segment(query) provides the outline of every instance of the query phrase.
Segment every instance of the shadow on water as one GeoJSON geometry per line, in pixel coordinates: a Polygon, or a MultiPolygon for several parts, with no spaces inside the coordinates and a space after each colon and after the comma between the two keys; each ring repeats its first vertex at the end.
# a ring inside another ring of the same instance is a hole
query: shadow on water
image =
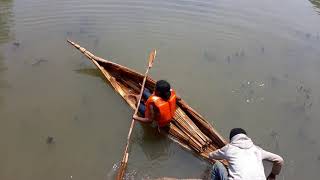
{"type": "Polygon", "coordinates": [[[74,70],[75,72],[80,74],[87,75],[94,77],[98,77],[105,81],[105,79],[103,75],[102,75],[98,69],[92,68],[86,68],[82,69],[78,69],[74,70]]]}
{"type": "Polygon", "coordinates": [[[139,141],[139,145],[141,146],[144,153],[148,159],[152,161],[161,158],[166,158],[170,157],[169,152],[171,141],[168,140],[167,135],[161,134],[158,132],[157,128],[152,128],[151,129],[149,125],[142,124],[142,128],[143,134],[142,132],[142,137],[139,141]]]}
{"type": "Polygon", "coordinates": [[[314,6],[319,15],[320,15],[320,0],[309,0],[314,6]]]}

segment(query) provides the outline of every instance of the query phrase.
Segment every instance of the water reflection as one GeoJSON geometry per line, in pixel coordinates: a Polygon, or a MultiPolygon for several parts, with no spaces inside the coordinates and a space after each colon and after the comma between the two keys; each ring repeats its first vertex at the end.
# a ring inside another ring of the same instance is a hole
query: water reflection
{"type": "MultiPolygon", "coordinates": [[[[9,40],[12,36],[10,29],[12,24],[12,0],[0,0],[0,45],[9,41],[9,40]]],[[[0,93],[3,88],[8,88],[9,86],[7,81],[3,79],[5,71],[6,71],[9,69],[5,66],[3,54],[2,55],[0,50],[0,93]]],[[[5,98],[0,95],[0,105],[3,103],[4,99],[5,98]]]]}
{"type": "Polygon", "coordinates": [[[316,10],[320,15],[320,0],[309,0],[314,6],[316,9],[316,10]]]}
{"type": "Polygon", "coordinates": [[[75,72],[80,74],[87,75],[94,77],[98,77],[102,79],[103,80],[105,80],[105,78],[100,71],[95,68],[81,68],[83,69],[78,69],[74,70],[75,72]]]}
{"type": "Polygon", "coordinates": [[[142,124],[142,129],[143,129],[142,133],[142,137],[138,142],[142,148],[142,150],[147,158],[151,161],[155,161],[160,158],[165,158],[165,159],[170,157],[170,145],[172,142],[168,140],[168,139],[167,135],[161,134],[158,132],[157,128],[150,128],[150,126],[142,124]],[[156,151],[153,150],[156,149],[156,151]]]}
{"type": "Polygon", "coordinates": [[[9,40],[12,35],[10,29],[12,25],[13,14],[12,11],[12,0],[0,0],[0,44],[5,43],[9,40]]]}

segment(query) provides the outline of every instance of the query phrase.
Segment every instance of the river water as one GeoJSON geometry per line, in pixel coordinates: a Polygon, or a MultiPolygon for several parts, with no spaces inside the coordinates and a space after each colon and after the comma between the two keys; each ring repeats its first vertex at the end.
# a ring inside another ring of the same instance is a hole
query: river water
{"type": "MultiPolygon", "coordinates": [[[[267,1],[245,0],[234,1],[230,0],[87,0],[0,0],[0,179],[7,180],[29,179],[36,180],[67,179],[88,180],[113,179],[122,154],[132,114],[126,103],[108,86],[96,68],[77,51],[66,43],[66,38],[70,38],[100,56],[144,72],[148,53],[153,48],[157,48],[158,54],[150,75],[157,79],[167,79],[182,97],[209,120],[226,138],[230,129],[234,127],[243,127],[256,143],[265,149],[280,154],[285,160],[285,165],[279,179],[317,179],[320,168],[320,110],[320,58],[320,2],[316,0],[271,0],[267,1]],[[47,143],[48,136],[53,138],[52,143],[47,143]]],[[[127,175],[127,179],[147,179],[166,176],[185,178],[190,177],[202,177],[206,172],[208,164],[164,137],[157,135],[155,131],[138,125],[134,130],[133,134],[127,175]]]]}

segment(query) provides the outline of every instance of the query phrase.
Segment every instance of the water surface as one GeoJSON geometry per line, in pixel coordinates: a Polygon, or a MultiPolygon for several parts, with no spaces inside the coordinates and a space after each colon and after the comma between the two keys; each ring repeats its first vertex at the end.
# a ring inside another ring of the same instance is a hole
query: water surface
{"type": "MultiPolygon", "coordinates": [[[[301,0],[265,1],[243,0],[238,1],[224,0],[158,0],[95,0],[89,1],[81,0],[35,1],[0,0],[0,179],[84,179],[112,179],[121,157],[130,123],[132,112],[127,105],[106,83],[96,68],[79,53],[66,43],[66,38],[70,38],[98,55],[143,72],[145,68],[147,54],[153,47],[158,50],[157,59],[150,73],[157,79],[168,79],[180,95],[192,106],[205,116],[226,138],[231,127],[241,127],[246,129],[255,142],[265,149],[282,155],[286,162],[279,179],[317,179],[320,166],[320,135],[318,131],[320,100],[319,72],[320,64],[320,31],[319,0],[301,0]],[[54,137],[53,144],[47,144],[47,136],[54,137]]],[[[154,130],[138,125],[134,130],[127,177],[131,179],[146,179],[165,176],[184,177],[200,177],[204,174],[208,164],[164,137],[158,136],[154,130]]]]}

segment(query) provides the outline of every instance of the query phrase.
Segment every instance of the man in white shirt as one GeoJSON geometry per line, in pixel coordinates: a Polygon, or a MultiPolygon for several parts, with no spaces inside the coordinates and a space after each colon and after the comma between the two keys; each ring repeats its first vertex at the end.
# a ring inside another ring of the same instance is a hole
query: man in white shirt
{"type": "Polygon", "coordinates": [[[247,135],[246,131],[240,128],[235,128],[230,131],[230,143],[219,149],[209,154],[209,157],[214,160],[227,160],[229,164],[228,167],[228,173],[224,166],[218,161],[214,164],[211,175],[211,180],[266,180],[262,160],[267,160],[273,162],[272,172],[268,175],[267,180],[275,180],[277,175],[280,173],[283,163],[283,159],[278,155],[266,151],[259,147],[255,145],[252,141],[247,135]]]}

